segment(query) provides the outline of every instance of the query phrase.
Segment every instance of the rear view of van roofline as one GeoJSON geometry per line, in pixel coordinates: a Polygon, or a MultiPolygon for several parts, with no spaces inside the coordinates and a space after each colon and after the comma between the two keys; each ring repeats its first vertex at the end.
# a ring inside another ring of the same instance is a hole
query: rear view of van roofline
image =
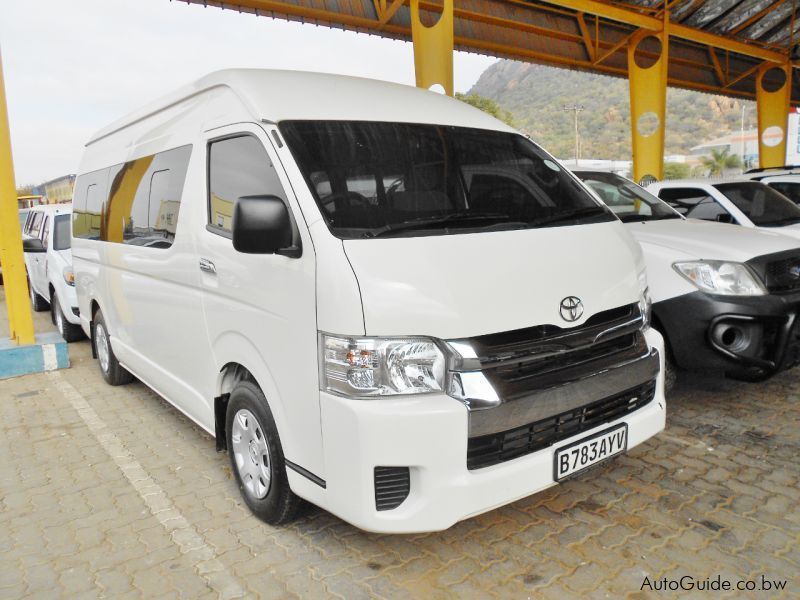
{"type": "Polygon", "coordinates": [[[399,533],[437,530],[546,488],[628,450],[661,431],[665,423],[663,338],[650,327],[648,290],[641,251],[617,218],[546,152],[500,121],[455,99],[406,86],[350,77],[285,71],[231,70],[212,74],[98,132],[87,145],[74,189],[73,256],[81,325],[92,341],[102,375],[110,385],[123,385],[136,376],[217,438],[218,449],[227,451],[244,500],[256,516],[276,525],[291,519],[301,497],[366,530],[399,533]]]}

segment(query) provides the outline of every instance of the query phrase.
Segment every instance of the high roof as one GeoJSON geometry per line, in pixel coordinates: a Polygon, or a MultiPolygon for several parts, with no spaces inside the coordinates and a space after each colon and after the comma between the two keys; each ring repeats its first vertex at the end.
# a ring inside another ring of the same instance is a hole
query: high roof
{"type": "Polygon", "coordinates": [[[445,124],[486,129],[514,131],[509,127],[493,117],[465,103],[446,96],[411,86],[357,77],[299,71],[258,69],[228,69],[212,73],[165,96],[126,116],[97,132],[88,143],[93,142],[170,107],[212,90],[223,88],[231,91],[254,121],[279,122],[285,120],[337,120],[386,121],[445,124]]]}
{"type": "MultiPolygon", "coordinates": [[[[455,46],[460,50],[625,77],[627,73],[627,41],[636,31],[659,31],[663,25],[665,5],[669,12],[669,85],[746,98],[754,98],[756,69],[761,65],[785,63],[800,34],[800,20],[794,16],[795,0],[629,0],[625,1],[569,0],[457,0],[454,10],[455,46]]],[[[398,39],[410,40],[411,17],[408,0],[232,0],[224,2],[213,0],[184,0],[190,2],[273,17],[347,29],[398,39]]],[[[422,23],[429,25],[436,21],[441,10],[441,0],[419,0],[422,23]]],[[[800,102],[800,84],[792,77],[792,101],[800,102]]],[[[657,46],[645,44],[641,53],[645,59],[653,56],[657,46]]]]}

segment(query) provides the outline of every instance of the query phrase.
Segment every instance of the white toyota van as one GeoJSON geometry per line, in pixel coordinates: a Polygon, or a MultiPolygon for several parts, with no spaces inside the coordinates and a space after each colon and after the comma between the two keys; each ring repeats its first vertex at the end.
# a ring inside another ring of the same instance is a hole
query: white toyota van
{"type": "Polygon", "coordinates": [[[663,339],[649,327],[649,304],[642,251],[613,214],[541,148],[491,116],[451,98],[410,87],[355,78],[297,72],[232,70],[213,74],[100,131],[88,142],[74,192],[73,251],[81,318],[107,382],[121,385],[135,375],[217,438],[217,449],[227,450],[245,501],[257,516],[273,524],[287,521],[302,497],[363,529],[384,532],[443,530],[458,521],[537,492],[641,443],[664,428],[663,339]]]}

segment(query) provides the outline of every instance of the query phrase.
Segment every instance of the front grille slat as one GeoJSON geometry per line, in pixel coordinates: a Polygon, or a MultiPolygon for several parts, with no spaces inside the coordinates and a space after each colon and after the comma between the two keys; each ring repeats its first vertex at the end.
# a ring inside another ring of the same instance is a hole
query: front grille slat
{"type": "Polygon", "coordinates": [[[375,498],[376,510],[380,511],[391,510],[401,505],[409,495],[410,491],[410,471],[408,467],[388,467],[380,466],[374,468],[374,476],[375,498]]]}
{"type": "Polygon", "coordinates": [[[483,468],[518,458],[546,448],[558,442],[608,422],[614,421],[650,403],[655,395],[656,381],[654,380],[597,402],[532,423],[499,433],[468,439],[467,466],[470,470],[483,468]]]}

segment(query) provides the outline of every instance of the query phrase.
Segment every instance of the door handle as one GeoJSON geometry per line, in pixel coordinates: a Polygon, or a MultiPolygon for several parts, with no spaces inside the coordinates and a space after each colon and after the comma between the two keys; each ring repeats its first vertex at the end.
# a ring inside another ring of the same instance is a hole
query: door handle
{"type": "Polygon", "coordinates": [[[200,270],[207,273],[216,275],[216,268],[213,262],[205,258],[199,258],[199,266],[200,270]]]}

